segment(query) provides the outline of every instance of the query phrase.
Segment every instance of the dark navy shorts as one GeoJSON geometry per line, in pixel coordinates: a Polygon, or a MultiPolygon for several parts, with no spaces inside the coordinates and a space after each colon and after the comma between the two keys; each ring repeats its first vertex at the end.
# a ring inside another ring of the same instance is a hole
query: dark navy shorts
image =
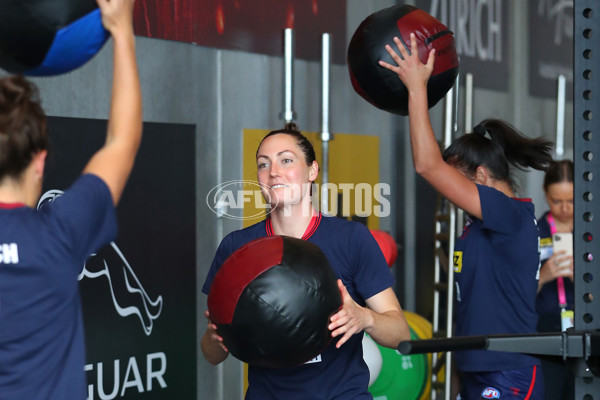
{"type": "Polygon", "coordinates": [[[459,399],[466,400],[492,400],[496,399],[507,400],[544,400],[544,392],[543,377],[540,366],[535,366],[526,368],[509,370],[485,372],[461,372],[461,386],[459,399]]]}

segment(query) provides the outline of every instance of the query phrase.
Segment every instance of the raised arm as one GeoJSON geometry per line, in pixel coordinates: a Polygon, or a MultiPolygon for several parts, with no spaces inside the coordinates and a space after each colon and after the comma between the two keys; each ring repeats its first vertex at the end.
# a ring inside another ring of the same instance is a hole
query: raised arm
{"type": "Polygon", "coordinates": [[[141,141],[142,129],[142,105],[141,92],[135,53],[135,40],[133,30],[132,16],[134,0],[97,0],[102,16],[103,25],[111,33],[114,43],[113,78],[110,112],[105,144],[89,161],[83,172],[98,175],[108,186],[116,206],[133,166],[135,157],[141,141]]]}
{"type": "Polygon", "coordinates": [[[478,191],[476,185],[455,168],[444,161],[432,128],[428,111],[427,84],[432,72],[435,59],[435,49],[431,50],[426,64],[422,63],[419,58],[415,35],[411,34],[410,38],[411,46],[411,56],[397,37],[394,39],[400,55],[387,44],[386,49],[398,65],[392,65],[380,60],[380,65],[396,73],[404,84],[408,91],[409,126],[413,160],[416,172],[429,182],[435,189],[453,203],[466,211],[471,215],[481,218],[481,208],[478,191]]]}

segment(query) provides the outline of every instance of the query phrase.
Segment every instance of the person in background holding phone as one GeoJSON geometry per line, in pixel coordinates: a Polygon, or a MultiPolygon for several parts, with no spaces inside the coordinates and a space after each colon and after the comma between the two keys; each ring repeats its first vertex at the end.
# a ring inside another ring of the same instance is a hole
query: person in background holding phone
{"type": "MultiPolygon", "coordinates": [[[[573,269],[574,264],[571,250],[568,255],[566,250],[553,251],[556,244],[553,240],[554,235],[563,233],[572,234],[573,228],[573,162],[569,160],[555,161],[546,172],[543,187],[550,210],[537,220],[540,233],[541,256],[541,265],[536,304],[536,310],[539,316],[538,325],[538,332],[554,332],[563,331],[572,326],[574,298],[573,269]]],[[[542,360],[542,365],[544,376],[546,400],[558,399],[565,400],[574,399],[574,378],[573,373],[567,365],[550,361],[542,360]]]]}

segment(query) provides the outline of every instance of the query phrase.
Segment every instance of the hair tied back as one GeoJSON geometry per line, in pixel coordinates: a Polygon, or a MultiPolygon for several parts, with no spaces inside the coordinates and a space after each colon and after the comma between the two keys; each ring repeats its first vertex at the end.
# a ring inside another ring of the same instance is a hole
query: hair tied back
{"type": "Polygon", "coordinates": [[[473,133],[479,134],[480,135],[485,136],[487,132],[485,127],[483,125],[479,124],[473,128],[473,133]]]}

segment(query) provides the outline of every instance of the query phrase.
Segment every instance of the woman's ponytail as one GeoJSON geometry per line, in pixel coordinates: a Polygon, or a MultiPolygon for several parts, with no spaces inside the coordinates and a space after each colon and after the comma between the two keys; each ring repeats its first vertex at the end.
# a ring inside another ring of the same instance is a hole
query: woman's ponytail
{"type": "Polygon", "coordinates": [[[543,137],[533,138],[528,138],[513,126],[504,121],[496,119],[486,119],[479,124],[478,127],[483,127],[490,137],[493,142],[503,148],[507,161],[511,164],[520,169],[532,168],[544,171],[550,166],[553,160],[552,155],[553,143],[543,137]]]}

